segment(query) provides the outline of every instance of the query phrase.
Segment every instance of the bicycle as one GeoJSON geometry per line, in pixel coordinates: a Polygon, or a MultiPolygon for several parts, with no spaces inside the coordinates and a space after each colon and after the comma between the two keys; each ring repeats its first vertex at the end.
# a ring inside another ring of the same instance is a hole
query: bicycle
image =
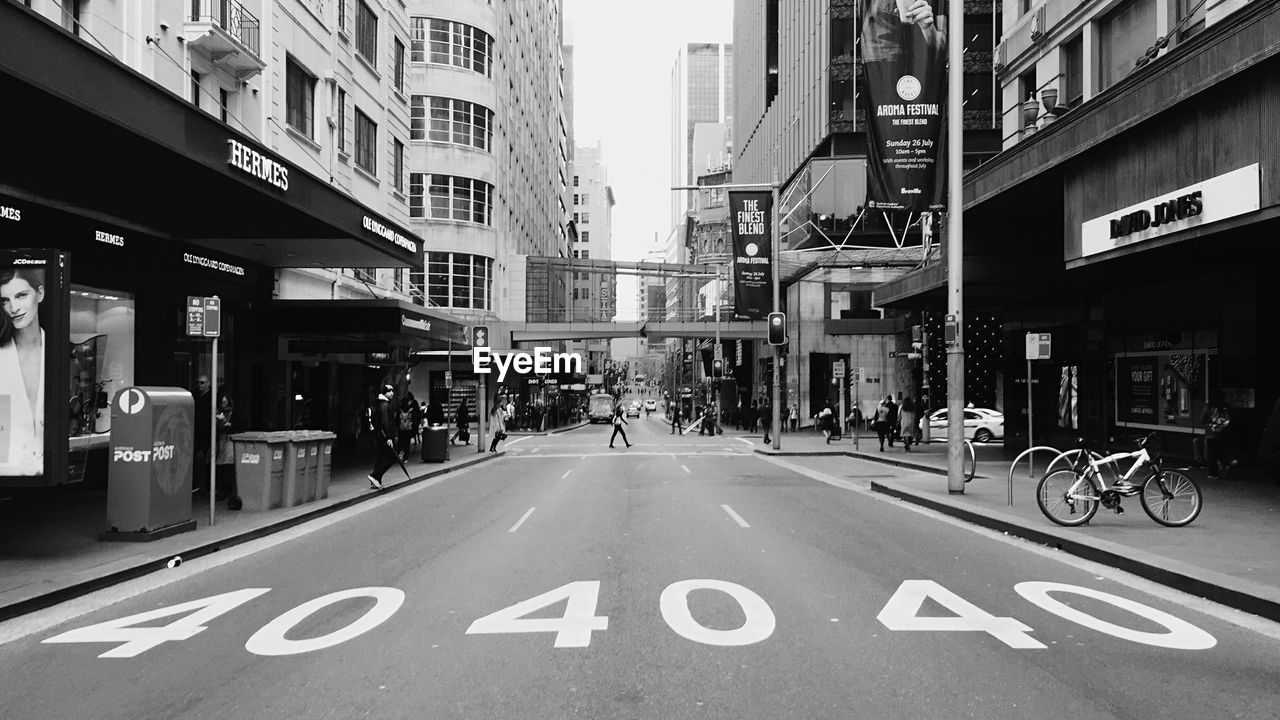
{"type": "Polygon", "coordinates": [[[1082,438],[1076,454],[1076,462],[1073,467],[1046,473],[1037,486],[1037,502],[1041,510],[1051,521],[1064,526],[1078,526],[1087,523],[1096,514],[1099,505],[1123,514],[1121,500],[1137,494],[1144,510],[1152,520],[1164,526],[1175,527],[1186,526],[1198,516],[1203,504],[1201,491],[1192,479],[1179,470],[1162,470],[1158,459],[1149,452],[1146,446],[1155,433],[1151,433],[1138,441],[1136,451],[1112,454],[1100,458],[1086,449],[1082,438]],[[1134,459],[1134,465],[1112,485],[1099,469],[1127,459],[1134,459]],[[1143,467],[1150,468],[1149,476],[1141,483],[1130,482],[1136,473],[1143,467]]]}

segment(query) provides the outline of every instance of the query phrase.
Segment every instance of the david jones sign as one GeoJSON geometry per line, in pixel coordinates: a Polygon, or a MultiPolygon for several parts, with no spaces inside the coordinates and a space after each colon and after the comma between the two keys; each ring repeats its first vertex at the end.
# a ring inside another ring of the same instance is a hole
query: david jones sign
{"type": "Polygon", "coordinates": [[[1260,165],[1253,164],[1085,222],[1081,228],[1081,256],[1086,257],[1254,211],[1260,208],[1260,165]]]}

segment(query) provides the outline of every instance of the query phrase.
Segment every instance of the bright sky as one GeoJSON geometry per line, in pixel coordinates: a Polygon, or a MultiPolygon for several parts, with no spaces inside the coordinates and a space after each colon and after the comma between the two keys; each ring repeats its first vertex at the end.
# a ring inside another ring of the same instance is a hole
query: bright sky
{"type": "MultiPolygon", "coordinates": [[[[670,111],[671,73],[679,45],[689,42],[732,42],[732,0],[648,0],[640,3],[617,0],[565,0],[565,42],[574,46],[575,135],[578,146],[602,143],[605,164],[616,198],[612,223],[614,260],[639,260],[652,245],[655,232],[664,241],[670,229],[670,111]]],[[[635,317],[637,285],[633,276],[619,277],[618,304],[619,317],[635,317]]]]}

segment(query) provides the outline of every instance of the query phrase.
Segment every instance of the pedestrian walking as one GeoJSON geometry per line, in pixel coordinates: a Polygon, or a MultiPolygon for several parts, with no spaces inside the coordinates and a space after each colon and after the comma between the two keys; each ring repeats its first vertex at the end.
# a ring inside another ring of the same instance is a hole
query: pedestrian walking
{"type": "Polygon", "coordinates": [[[830,443],[832,435],[834,431],[834,413],[829,403],[819,412],[817,419],[817,425],[826,438],[826,444],[830,443]]]}
{"type": "Polygon", "coordinates": [[[508,413],[504,405],[499,402],[495,402],[494,407],[490,414],[491,440],[489,452],[496,453],[499,442],[505,440],[507,436],[506,429],[506,425],[508,417],[508,413]]]}
{"type": "Polygon", "coordinates": [[[850,433],[855,434],[859,432],[863,419],[862,413],[856,400],[852,405],[850,412],[846,420],[847,425],[850,433]]]}
{"type": "Polygon", "coordinates": [[[413,437],[420,424],[420,410],[411,393],[402,400],[396,415],[397,428],[396,433],[396,446],[399,456],[402,461],[408,457],[413,437]]]}
{"type": "Polygon", "coordinates": [[[884,451],[886,438],[890,443],[890,447],[892,447],[891,431],[890,427],[892,412],[889,405],[892,403],[892,396],[887,397],[878,404],[873,419],[872,428],[876,433],[879,441],[880,451],[884,451]]]}
{"type": "Polygon", "coordinates": [[[470,434],[469,430],[470,416],[467,402],[464,398],[460,403],[455,413],[455,418],[456,431],[450,439],[450,444],[454,444],[455,441],[461,440],[464,445],[469,445],[470,434]]]}
{"type": "Polygon", "coordinates": [[[235,456],[233,444],[230,437],[235,431],[232,419],[233,404],[229,396],[224,391],[219,393],[218,409],[216,417],[216,443],[215,458],[216,464],[214,489],[218,499],[226,499],[230,510],[239,510],[242,506],[242,502],[237,493],[235,473],[235,456]]]}
{"type": "Polygon", "coordinates": [[[790,407],[785,404],[779,409],[779,432],[783,433],[787,432],[789,423],[789,417],[790,407]]]}
{"type": "Polygon", "coordinates": [[[793,433],[798,431],[799,413],[798,403],[793,403],[791,406],[789,415],[790,419],[791,429],[793,433]]]}
{"type": "Polygon", "coordinates": [[[672,408],[671,415],[671,425],[672,427],[671,434],[683,434],[683,426],[681,414],[681,410],[678,403],[672,408]]]}
{"type": "Polygon", "coordinates": [[[903,399],[899,410],[898,425],[899,433],[902,439],[905,452],[909,452],[912,442],[918,442],[917,415],[916,407],[911,398],[908,396],[903,399]]]}
{"type": "Polygon", "coordinates": [[[889,447],[893,447],[898,431],[898,421],[899,405],[894,400],[892,394],[886,397],[886,402],[889,413],[887,418],[888,426],[888,443],[889,447]]]}
{"type": "Polygon", "coordinates": [[[759,406],[760,416],[760,422],[763,432],[763,442],[767,445],[771,444],[772,415],[772,407],[767,399],[759,406]]]}
{"type": "Polygon", "coordinates": [[[613,425],[613,431],[610,438],[609,447],[614,449],[614,441],[619,434],[621,435],[627,448],[631,447],[623,427],[624,425],[628,424],[625,419],[624,413],[622,408],[619,406],[615,408],[612,421],[613,425]]]}
{"type": "Polygon", "coordinates": [[[397,462],[395,443],[397,425],[393,409],[394,387],[385,384],[370,410],[369,423],[375,438],[375,459],[372,473],[367,476],[372,489],[383,489],[382,478],[386,470],[397,462]]]}

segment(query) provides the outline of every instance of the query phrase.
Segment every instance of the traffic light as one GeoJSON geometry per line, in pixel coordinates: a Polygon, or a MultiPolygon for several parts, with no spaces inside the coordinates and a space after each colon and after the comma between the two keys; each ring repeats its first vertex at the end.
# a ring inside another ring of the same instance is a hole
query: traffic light
{"type": "Polygon", "coordinates": [[[722,378],[724,375],[724,363],[723,359],[714,359],[712,363],[712,372],[711,376],[714,378],[722,378]]]}
{"type": "Polygon", "coordinates": [[[683,355],[683,363],[686,365],[692,365],[693,361],[693,353],[689,351],[685,351],[683,355]]]}
{"type": "Polygon", "coordinates": [[[483,325],[476,325],[472,327],[471,340],[472,347],[490,347],[489,334],[489,330],[487,326],[483,325]]]}
{"type": "Polygon", "coordinates": [[[779,312],[771,312],[768,317],[768,341],[770,345],[778,346],[786,344],[787,341],[785,313],[779,312]]]}

